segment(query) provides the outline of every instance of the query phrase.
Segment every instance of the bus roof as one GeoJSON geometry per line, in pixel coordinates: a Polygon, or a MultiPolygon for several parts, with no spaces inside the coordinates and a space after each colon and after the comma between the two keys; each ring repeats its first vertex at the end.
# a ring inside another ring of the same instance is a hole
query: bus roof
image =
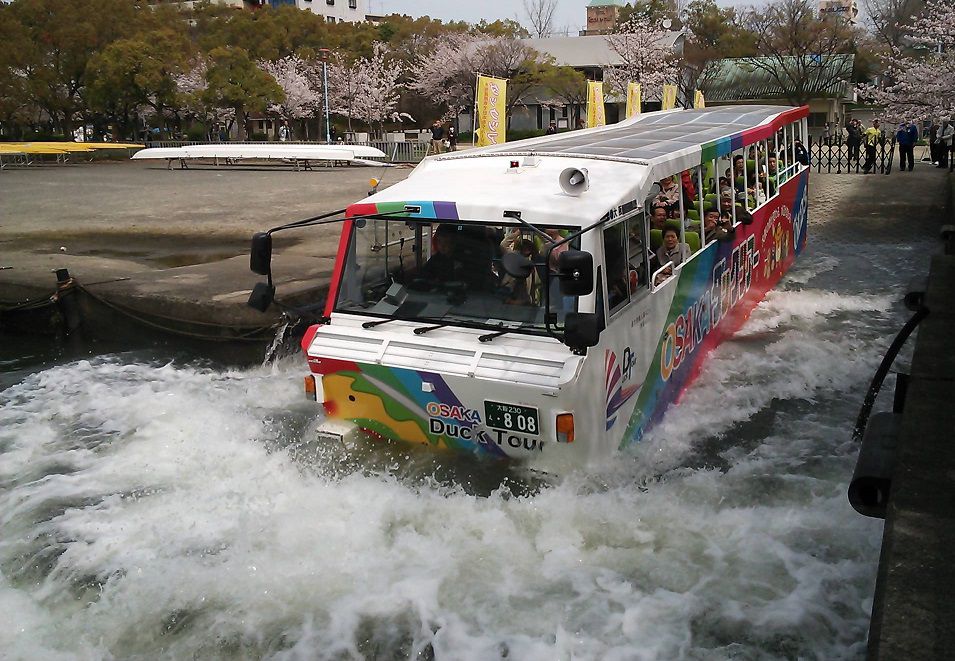
{"type": "MultiPolygon", "coordinates": [[[[744,105],[658,112],[641,114],[618,124],[529,139],[462,153],[447,158],[465,158],[495,153],[522,152],[591,158],[601,158],[647,165],[690,147],[699,147],[702,152],[706,146],[732,143],[734,136],[740,136],[740,145],[753,140],[764,139],[765,135],[745,136],[771,124],[769,136],[773,127],[799,119],[807,115],[809,107],[795,108],[780,106],[744,105]]],[[[728,153],[733,149],[727,149],[717,156],[728,153]]]]}
{"type": "Polygon", "coordinates": [[[587,225],[631,201],[642,202],[654,181],[732,152],[751,142],[771,137],[779,127],[805,117],[809,109],[778,106],[726,106],[705,109],[681,110],[641,114],[617,124],[547,136],[426,158],[406,180],[398,183],[349,208],[351,214],[393,211],[393,204],[402,202],[422,206],[422,212],[411,216],[452,220],[502,220],[506,211],[520,211],[524,220],[537,224],[587,225]],[[558,182],[561,172],[568,167],[588,169],[589,189],[581,195],[565,194],[558,182]],[[527,159],[536,155],[537,164],[527,159]]]}

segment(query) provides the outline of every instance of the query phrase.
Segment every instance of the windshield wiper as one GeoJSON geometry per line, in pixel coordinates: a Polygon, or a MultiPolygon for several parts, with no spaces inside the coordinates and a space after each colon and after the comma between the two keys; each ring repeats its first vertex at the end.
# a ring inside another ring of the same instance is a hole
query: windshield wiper
{"type": "Polygon", "coordinates": [[[381,319],[374,321],[362,323],[362,329],[368,329],[395,321],[407,321],[414,322],[439,324],[433,327],[419,328],[414,330],[415,334],[422,334],[422,332],[426,332],[449,325],[440,319],[416,317],[390,317],[385,319],[381,319]]]}
{"type": "Polygon", "coordinates": [[[450,324],[443,323],[429,327],[417,328],[412,332],[416,335],[422,335],[431,331],[446,327],[450,324]]]}
{"type": "Polygon", "coordinates": [[[484,342],[489,342],[496,338],[511,332],[511,330],[509,329],[499,331],[479,336],[479,341],[483,343],[484,342]]]}

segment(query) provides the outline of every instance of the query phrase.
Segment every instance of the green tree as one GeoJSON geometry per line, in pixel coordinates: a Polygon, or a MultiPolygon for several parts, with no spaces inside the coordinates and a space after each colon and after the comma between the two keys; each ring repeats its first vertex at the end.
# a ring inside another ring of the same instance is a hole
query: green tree
{"type": "Polygon", "coordinates": [[[71,133],[76,116],[86,111],[87,105],[84,98],[87,82],[87,67],[91,58],[113,41],[136,33],[142,24],[144,13],[136,3],[126,0],[85,0],[78,2],[62,2],[58,0],[19,0],[7,8],[26,38],[20,51],[16,54],[17,68],[26,73],[29,99],[49,115],[58,129],[66,134],[71,133]]]}
{"type": "Polygon", "coordinates": [[[9,6],[0,4],[0,43],[4,44],[0,51],[0,126],[4,127],[4,134],[12,132],[14,124],[25,119],[28,106],[28,92],[26,74],[21,68],[20,54],[30,49],[26,34],[22,27],[14,18],[9,6]]]}
{"type": "Polygon", "coordinates": [[[746,26],[756,37],[757,57],[745,58],[748,65],[767,74],[785,92],[787,100],[794,105],[803,105],[818,93],[827,91],[852,77],[833,63],[839,61],[831,56],[854,52],[857,31],[838,16],[819,18],[812,0],[776,0],[764,7],[752,9],[746,18],[746,26]]]}
{"type": "Polygon", "coordinates": [[[496,37],[523,38],[527,38],[531,36],[529,32],[518,22],[512,19],[499,19],[489,23],[483,19],[479,23],[474,26],[475,31],[481,33],[496,37]]]}
{"type": "Polygon", "coordinates": [[[131,120],[143,110],[150,107],[158,116],[176,105],[176,85],[173,77],[183,72],[191,46],[183,34],[161,29],[145,37],[116,40],[92,58],[87,67],[88,88],[86,97],[92,109],[100,111],[122,127],[122,133],[128,137],[135,137],[131,120]]]}
{"type": "Polygon", "coordinates": [[[227,46],[214,49],[209,53],[210,64],[206,73],[207,87],[203,93],[203,100],[211,106],[222,108],[230,108],[234,110],[239,133],[239,139],[245,139],[247,134],[248,112],[264,113],[270,103],[277,103],[283,101],[285,97],[283,90],[270,75],[259,69],[244,49],[236,47],[227,46]]]}
{"type": "Polygon", "coordinates": [[[674,1],[668,0],[641,0],[631,4],[627,4],[619,10],[617,18],[617,26],[624,26],[632,17],[641,22],[647,22],[657,28],[665,20],[671,20],[670,29],[679,29],[679,12],[674,1]]]}
{"type": "Polygon", "coordinates": [[[714,0],[695,0],[687,6],[685,28],[689,32],[684,53],[688,63],[700,65],[711,59],[734,58],[756,55],[756,35],[743,26],[743,20],[734,7],[719,7],[714,0]]]}
{"type": "Polygon", "coordinates": [[[566,66],[553,66],[545,71],[540,82],[542,89],[556,100],[557,104],[570,106],[573,112],[574,126],[580,115],[580,108],[586,104],[587,94],[587,80],[586,76],[572,67],[566,66]]]}

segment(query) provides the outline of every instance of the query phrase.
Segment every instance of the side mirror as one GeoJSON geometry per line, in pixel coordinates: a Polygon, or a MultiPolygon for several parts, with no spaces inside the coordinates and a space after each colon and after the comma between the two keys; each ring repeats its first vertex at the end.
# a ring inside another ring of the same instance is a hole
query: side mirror
{"type": "Polygon", "coordinates": [[[529,258],[517,251],[505,253],[501,259],[501,263],[506,273],[514,278],[523,279],[529,277],[532,272],[534,267],[533,263],[529,258]]]}
{"type": "Polygon", "coordinates": [[[270,233],[263,232],[253,234],[250,255],[250,267],[251,271],[260,275],[267,275],[270,273],[272,252],[272,238],[270,233]]]}
{"type": "Polygon", "coordinates": [[[600,334],[599,317],[594,313],[581,313],[567,312],[564,324],[564,343],[576,352],[583,352],[586,348],[594,346],[598,343],[600,334]]]}
{"type": "Polygon", "coordinates": [[[265,312],[274,300],[275,290],[275,286],[262,282],[260,282],[255,285],[247,303],[251,307],[261,312],[265,312]]]}
{"type": "Polygon", "coordinates": [[[594,285],[593,270],[593,256],[588,252],[569,249],[559,254],[557,261],[557,275],[559,279],[561,294],[568,296],[580,296],[592,293],[594,285]]]}

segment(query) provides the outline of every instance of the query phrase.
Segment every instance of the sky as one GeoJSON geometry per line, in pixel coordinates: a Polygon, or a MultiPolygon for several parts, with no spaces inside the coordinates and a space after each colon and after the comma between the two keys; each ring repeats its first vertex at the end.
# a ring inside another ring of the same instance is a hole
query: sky
{"type": "MultiPolygon", "coordinates": [[[[479,22],[482,18],[491,22],[497,19],[511,18],[526,23],[522,0],[370,0],[369,13],[380,14],[402,13],[417,17],[426,15],[444,20],[465,20],[472,23],[479,22]]],[[[586,6],[589,0],[558,0],[554,21],[555,28],[562,29],[569,26],[571,36],[575,34],[586,25],[586,6]]]]}
{"type": "MultiPolygon", "coordinates": [[[[406,14],[416,17],[427,15],[437,19],[448,20],[464,20],[475,24],[483,18],[491,22],[497,19],[516,19],[527,27],[528,23],[524,14],[522,0],[369,0],[369,14],[386,15],[393,13],[406,14]]],[[[556,32],[563,32],[565,28],[569,29],[568,35],[574,36],[586,26],[586,6],[590,0],[557,0],[557,8],[554,18],[554,27],[556,32]]],[[[723,6],[742,4],[748,5],[761,4],[762,0],[717,0],[717,4],[723,6]]]]}

